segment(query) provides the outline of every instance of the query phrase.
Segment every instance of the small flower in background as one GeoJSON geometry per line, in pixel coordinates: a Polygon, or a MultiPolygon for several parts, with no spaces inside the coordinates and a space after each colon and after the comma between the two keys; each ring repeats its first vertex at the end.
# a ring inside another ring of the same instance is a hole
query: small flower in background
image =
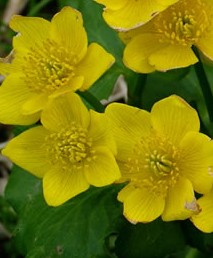
{"type": "Polygon", "coordinates": [[[191,220],[196,227],[200,230],[206,233],[210,233],[213,232],[213,219],[212,221],[213,213],[213,188],[209,193],[205,195],[198,199],[198,204],[201,210],[202,211],[198,214],[194,214],[191,218],[191,220]]]}
{"type": "Polygon", "coordinates": [[[103,13],[103,17],[108,24],[110,26],[115,29],[120,30],[127,30],[135,28],[145,23],[151,19],[159,12],[165,9],[170,5],[178,1],[179,0],[165,0],[167,1],[159,0],[151,0],[153,1],[145,0],[132,1],[126,0],[121,0],[117,1],[109,0],[94,0],[97,2],[106,6],[103,13]]]}
{"type": "Polygon", "coordinates": [[[213,4],[211,1],[203,0],[181,0],[176,3],[157,15],[150,21],[141,27],[126,33],[120,33],[121,37],[127,45],[125,49],[123,59],[126,66],[135,71],[141,73],[149,73],[156,70],[163,71],[188,66],[198,62],[198,60],[192,49],[192,45],[199,49],[202,53],[212,60],[213,56],[213,4]]]}
{"type": "Polygon", "coordinates": [[[35,17],[30,17],[14,16],[10,22],[10,26],[14,31],[19,32],[17,36],[13,38],[13,54],[14,58],[11,63],[4,63],[2,59],[0,65],[0,73],[7,76],[0,90],[0,122],[7,124],[30,124],[36,122],[40,116],[40,112],[46,104],[49,97],[53,97],[67,92],[79,90],[83,91],[88,89],[114,62],[114,57],[108,53],[99,45],[95,43],[88,44],[86,32],[83,26],[83,21],[80,12],[70,7],[65,7],[57,14],[53,18],[50,22],[41,18],[35,17]]]}
{"type": "Polygon", "coordinates": [[[114,136],[117,144],[118,152],[116,157],[121,171],[122,177],[119,181],[130,181],[121,191],[118,196],[119,200],[124,203],[124,214],[128,220],[134,223],[139,222],[150,222],[161,215],[164,221],[183,220],[200,211],[195,198],[194,191],[201,194],[208,193],[212,186],[213,178],[209,172],[209,168],[213,165],[213,143],[209,137],[199,132],[199,119],[196,111],[192,108],[182,99],[174,95],[155,103],[150,113],[144,110],[117,103],[110,104],[106,110],[106,114],[110,119],[114,136]]]}
{"type": "Polygon", "coordinates": [[[111,184],[120,177],[120,172],[114,157],[116,149],[115,144],[108,123],[104,114],[99,114],[92,110],[88,111],[76,93],[68,93],[67,94],[59,96],[49,101],[42,113],[41,118],[42,126],[35,127],[24,132],[10,141],[2,153],[9,158],[15,163],[27,170],[37,177],[43,178],[43,189],[45,200],[49,205],[56,206],[61,204],[80,193],[88,189],[90,185],[99,187],[111,184]]]}

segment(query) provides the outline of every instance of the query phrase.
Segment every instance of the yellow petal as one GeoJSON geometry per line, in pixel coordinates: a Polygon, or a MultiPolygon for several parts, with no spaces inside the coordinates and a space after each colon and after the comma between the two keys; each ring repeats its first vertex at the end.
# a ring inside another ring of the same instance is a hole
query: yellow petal
{"type": "Polygon", "coordinates": [[[89,112],[83,103],[78,95],[74,93],[66,93],[68,94],[61,95],[56,98],[51,99],[46,106],[43,112],[42,111],[41,120],[42,124],[47,128],[52,131],[60,131],[62,128],[70,126],[72,122],[76,122],[84,128],[87,128],[90,122],[89,112]]]}
{"type": "Polygon", "coordinates": [[[150,115],[147,111],[138,109],[138,108],[133,107],[122,104],[114,103],[109,105],[106,109],[105,114],[109,117],[113,134],[117,145],[117,156],[118,160],[125,160],[132,155],[133,148],[138,141],[142,137],[146,137],[150,133],[151,125],[150,119],[150,115]]]}
{"type": "MultiPolygon", "coordinates": [[[[139,0],[135,1],[126,1],[126,3],[118,9],[110,9],[106,8],[103,14],[103,16],[107,23],[115,29],[121,30],[125,30],[134,28],[139,26],[145,23],[151,19],[160,11],[161,11],[167,7],[167,6],[162,4],[157,1],[154,0],[150,1],[139,0]]],[[[176,2],[174,1],[168,1],[171,2],[176,2]]]]}
{"type": "Polygon", "coordinates": [[[7,77],[0,88],[0,121],[1,123],[10,124],[17,124],[26,125],[35,123],[39,118],[40,117],[40,113],[30,114],[32,115],[26,115],[22,114],[22,108],[26,101],[31,98],[33,94],[32,94],[27,86],[24,81],[20,78],[23,75],[16,73],[18,74],[11,75],[7,77]]]}
{"type": "Polygon", "coordinates": [[[51,165],[48,160],[44,146],[44,141],[45,137],[49,134],[47,130],[41,126],[36,127],[26,131],[14,138],[7,144],[6,148],[2,150],[3,155],[8,157],[15,163],[26,170],[30,172],[34,175],[38,177],[43,177],[44,174],[50,169],[51,165]]]}
{"type": "Polygon", "coordinates": [[[190,47],[187,47],[175,45],[170,45],[158,50],[154,52],[149,56],[148,61],[150,65],[155,67],[156,70],[162,71],[166,71],[170,69],[174,69],[184,67],[186,67],[196,63],[198,60],[194,53],[190,47]]]}
{"type": "Polygon", "coordinates": [[[30,48],[36,44],[39,45],[49,36],[50,22],[42,18],[34,17],[25,17],[18,15],[14,15],[9,24],[11,28],[15,31],[21,33],[14,37],[13,40],[13,45],[15,49],[24,48],[30,49],[30,48]]]}
{"type": "Polygon", "coordinates": [[[48,98],[47,94],[35,94],[35,95],[31,97],[23,104],[21,113],[25,115],[30,115],[42,110],[45,106],[47,104],[48,98]]]}
{"type": "Polygon", "coordinates": [[[95,159],[88,162],[86,160],[84,169],[85,173],[85,176],[88,182],[92,185],[99,187],[107,185],[112,184],[114,181],[119,179],[121,175],[117,164],[113,155],[109,149],[105,147],[96,147],[95,149],[94,147],[95,153],[94,152],[95,159]]]}
{"type": "Polygon", "coordinates": [[[111,150],[113,154],[116,154],[116,146],[111,129],[108,118],[105,114],[101,114],[96,112],[92,110],[90,110],[90,114],[91,120],[88,130],[88,136],[89,138],[92,137],[93,147],[103,146],[107,147],[111,150]]]}
{"type": "Polygon", "coordinates": [[[200,37],[197,43],[195,44],[198,49],[200,49],[200,51],[210,59],[213,60],[213,47],[212,49],[213,41],[213,29],[210,30],[212,31],[208,31],[208,32],[203,35],[205,36],[200,37]]]}
{"type": "Polygon", "coordinates": [[[70,166],[70,168],[65,170],[60,167],[56,166],[55,166],[44,175],[43,182],[43,187],[44,197],[48,205],[55,206],[57,206],[62,204],[73,197],[85,191],[89,188],[89,185],[86,180],[84,176],[83,170],[80,170],[73,166],[70,166]]]}
{"type": "Polygon", "coordinates": [[[54,16],[51,21],[51,27],[50,31],[51,39],[52,39],[60,45],[64,46],[67,49],[72,53],[78,57],[77,59],[81,60],[81,58],[85,55],[87,48],[87,36],[84,28],[83,27],[83,22],[82,18],[81,13],[76,10],[68,6],[63,8],[60,12],[55,15],[54,16]]]}
{"type": "Polygon", "coordinates": [[[101,46],[95,43],[91,43],[88,48],[87,53],[83,59],[78,65],[76,68],[75,72],[76,76],[84,76],[84,82],[81,88],[81,90],[85,90],[89,88],[105,71],[111,67],[115,60],[113,56],[105,51],[101,46]]]}
{"type": "Polygon", "coordinates": [[[128,43],[124,51],[124,53],[123,60],[126,66],[136,72],[143,73],[149,73],[154,71],[155,67],[151,64],[149,63],[148,59],[151,54],[164,47],[165,47],[165,44],[157,42],[159,41],[157,35],[149,33],[145,33],[136,36],[128,43]]]}
{"type": "Polygon", "coordinates": [[[184,220],[190,217],[193,213],[197,211],[197,207],[193,189],[191,182],[187,179],[183,178],[180,178],[173,188],[169,188],[164,211],[162,215],[162,219],[165,221],[180,220],[184,220]]]}
{"type": "Polygon", "coordinates": [[[82,84],[83,84],[84,78],[83,76],[79,76],[77,77],[71,78],[71,79],[68,84],[68,85],[65,86],[60,88],[52,93],[49,97],[52,98],[54,98],[59,96],[70,92],[74,92],[81,88],[82,84]]]}
{"type": "Polygon", "coordinates": [[[119,192],[118,199],[119,195],[123,195],[124,211],[124,215],[130,222],[134,223],[141,222],[145,223],[150,222],[154,220],[161,215],[164,209],[165,202],[164,198],[160,195],[158,195],[154,194],[147,189],[145,188],[137,188],[135,189],[128,189],[128,191],[125,190],[125,194],[122,193],[122,189],[120,194],[119,192]]]}
{"type": "Polygon", "coordinates": [[[210,233],[213,232],[213,219],[212,221],[213,215],[213,190],[211,190],[211,192],[207,194],[202,197],[197,201],[200,208],[200,213],[193,215],[191,218],[192,223],[200,230],[206,233],[210,233]]]}
{"type": "Polygon", "coordinates": [[[164,137],[166,137],[171,140],[173,144],[179,144],[181,140],[188,132],[193,131],[199,131],[199,118],[197,112],[191,107],[181,98],[175,95],[166,98],[155,103],[151,111],[151,117],[153,126],[156,131],[164,137]]]}
{"type": "Polygon", "coordinates": [[[188,132],[183,139],[180,144],[181,148],[181,152],[182,158],[180,165],[180,169],[181,173],[191,181],[196,192],[205,193],[209,192],[212,186],[213,180],[213,173],[212,169],[213,163],[213,141],[207,136],[201,133],[195,132],[188,132]]]}

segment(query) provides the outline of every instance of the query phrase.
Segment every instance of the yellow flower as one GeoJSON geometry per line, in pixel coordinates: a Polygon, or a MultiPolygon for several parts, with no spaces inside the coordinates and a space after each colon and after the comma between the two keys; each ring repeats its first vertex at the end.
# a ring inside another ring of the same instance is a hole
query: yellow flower
{"type": "Polygon", "coordinates": [[[38,177],[43,179],[43,186],[44,198],[49,205],[56,206],[61,204],[80,193],[88,189],[90,185],[99,187],[111,184],[120,177],[120,172],[114,157],[116,149],[114,140],[109,129],[108,121],[104,114],[99,114],[92,110],[88,111],[76,93],[68,93],[67,94],[59,96],[49,101],[42,113],[41,118],[42,126],[38,126],[28,130],[11,140],[2,153],[14,162],[38,177]]]}
{"type": "Polygon", "coordinates": [[[83,26],[83,22],[81,14],[76,10],[69,7],[65,7],[58,13],[53,18],[50,22],[41,18],[35,17],[30,17],[14,16],[10,23],[10,28],[20,33],[13,39],[14,57],[11,64],[5,63],[1,60],[0,67],[0,73],[8,76],[4,82],[0,89],[0,122],[10,124],[31,124],[38,120],[40,116],[40,112],[46,104],[48,99],[67,92],[79,90],[83,91],[88,89],[114,62],[114,57],[108,53],[99,45],[95,43],[88,44],[86,32],[83,26]]]}
{"type": "Polygon", "coordinates": [[[164,71],[175,68],[186,67],[195,63],[199,61],[198,60],[192,49],[192,45],[196,47],[206,55],[209,59],[213,60],[213,2],[206,0],[181,0],[176,3],[157,15],[150,21],[141,27],[126,33],[121,33],[121,36],[127,45],[124,51],[124,55],[123,59],[126,66],[135,71],[141,73],[149,73],[155,70],[164,71]]]}
{"type": "Polygon", "coordinates": [[[196,111],[192,108],[182,99],[174,95],[155,103],[150,113],[144,110],[122,104],[114,103],[109,105],[106,110],[106,114],[110,119],[114,136],[117,144],[117,160],[121,171],[122,177],[120,181],[130,181],[121,191],[118,196],[119,200],[124,203],[124,214],[129,221],[134,222],[148,222],[152,221],[161,215],[164,221],[181,220],[188,218],[194,213],[200,212],[196,202],[194,192],[203,193],[210,191],[212,184],[212,178],[209,171],[213,163],[213,143],[209,137],[199,132],[199,119],[196,111]]]}
{"type": "Polygon", "coordinates": [[[106,6],[103,13],[103,16],[108,25],[118,30],[128,30],[139,26],[145,23],[151,19],[159,12],[165,9],[170,5],[178,1],[179,0],[151,0],[153,1],[147,0],[140,0],[136,1],[124,0],[94,0],[97,2],[106,6]]]}
{"type": "Polygon", "coordinates": [[[213,232],[213,219],[212,221],[213,215],[213,188],[209,193],[205,195],[198,199],[198,201],[197,201],[200,208],[201,212],[197,214],[194,214],[191,218],[191,220],[196,227],[202,231],[206,233],[210,233],[213,232]]]}

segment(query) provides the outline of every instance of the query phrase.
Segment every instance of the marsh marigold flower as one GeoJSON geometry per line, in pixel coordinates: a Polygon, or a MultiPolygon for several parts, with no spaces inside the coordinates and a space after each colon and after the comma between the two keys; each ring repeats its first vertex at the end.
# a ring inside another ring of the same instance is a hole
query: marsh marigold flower
{"type": "Polygon", "coordinates": [[[194,46],[210,59],[213,60],[213,2],[206,0],[181,0],[176,3],[157,15],[150,21],[139,28],[126,33],[122,33],[121,36],[127,45],[124,51],[124,55],[123,59],[126,66],[135,71],[141,73],[147,73],[155,71],[155,70],[164,71],[175,68],[186,67],[195,63],[199,61],[198,60],[191,47],[194,46]]]}
{"type": "Polygon", "coordinates": [[[114,103],[109,105],[106,110],[106,114],[110,119],[114,136],[117,144],[118,152],[116,157],[121,171],[122,177],[120,181],[128,181],[128,184],[122,189],[118,195],[118,199],[124,203],[124,214],[129,221],[134,222],[148,222],[152,221],[161,215],[164,221],[179,220],[183,220],[200,211],[195,199],[194,191],[201,194],[210,192],[212,184],[212,177],[210,172],[213,161],[213,143],[209,137],[199,132],[199,119],[196,111],[192,108],[182,99],[173,95],[154,104],[150,113],[144,110],[122,104],[114,103]]]}
{"type": "Polygon", "coordinates": [[[59,96],[51,100],[46,106],[42,113],[41,118],[42,126],[38,126],[28,130],[11,140],[2,153],[9,157],[13,162],[27,170],[37,177],[43,178],[43,190],[46,201],[49,205],[56,206],[61,204],[76,195],[88,189],[90,185],[99,187],[111,184],[120,177],[120,172],[114,157],[116,147],[105,116],[92,110],[88,111],[76,93],[68,93],[67,94],[59,96]]]}
{"type": "Polygon", "coordinates": [[[108,25],[118,30],[128,30],[139,26],[145,23],[151,19],[159,12],[165,9],[170,5],[178,1],[179,0],[140,0],[136,1],[128,0],[94,0],[97,2],[104,5],[106,8],[104,9],[103,16],[108,25]]]}
{"type": "Polygon", "coordinates": [[[49,98],[68,92],[79,90],[83,91],[88,89],[114,62],[114,57],[108,53],[98,44],[92,43],[88,46],[87,34],[83,26],[83,21],[80,12],[70,7],[65,7],[52,18],[51,22],[41,18],[35,17],[30,17],[14,16],[10,22],[10,26],[14,31],[19,32],[17,36],[13,38],[13,47],[14,47],[12,63],[4,63],[4,59],[0,64],[0,73],[7,77],[0,89],[0,122],[11,124],[30,124],[35,122],[40,116],[40,112],[46,104],[49,98]]]}

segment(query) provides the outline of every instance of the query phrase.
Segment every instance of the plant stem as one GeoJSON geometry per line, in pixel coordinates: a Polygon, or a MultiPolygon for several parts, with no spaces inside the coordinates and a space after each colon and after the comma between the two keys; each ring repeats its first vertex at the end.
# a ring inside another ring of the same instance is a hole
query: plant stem
{"type": "Polygon", "coordinates": [[[83,91],[85,92],[79,91],[77,91],[77,94],[83,98],[87,102],[98,112],[103,113],[105,109],[105,107],[101,104],[99,100],[92,95],[89,91],[83,91]]]}
{"type": "Polygon", "coordinates": [[[199,83],[201,89],[205,100],[206,106],[209,116],[210,121],[213,122],[213,97],[211,87],[210,85],[205,71],[201,60],[197,49],[193,47],[193,50],[197,57],[199,61],[194,65],[195,71],[196,72],[199,83]]]}
{"type": "Polygon", "coordinates": [[[41,1],[37,4],[29,11],[28,16],[33,16],[37,15],[38,12],[49,3],[53,0],[43,0],[41,1]]]}
{"type": "Polygon", "coordinates": [[[142,107],[141,104],[143,103],[141,103],[143,91],[147,80],[147,74],[140,74],[137,79],[137,81],[133,95],[130,98],[129,104],[134,106],[137,107],[141,108],[142,107]]]}

